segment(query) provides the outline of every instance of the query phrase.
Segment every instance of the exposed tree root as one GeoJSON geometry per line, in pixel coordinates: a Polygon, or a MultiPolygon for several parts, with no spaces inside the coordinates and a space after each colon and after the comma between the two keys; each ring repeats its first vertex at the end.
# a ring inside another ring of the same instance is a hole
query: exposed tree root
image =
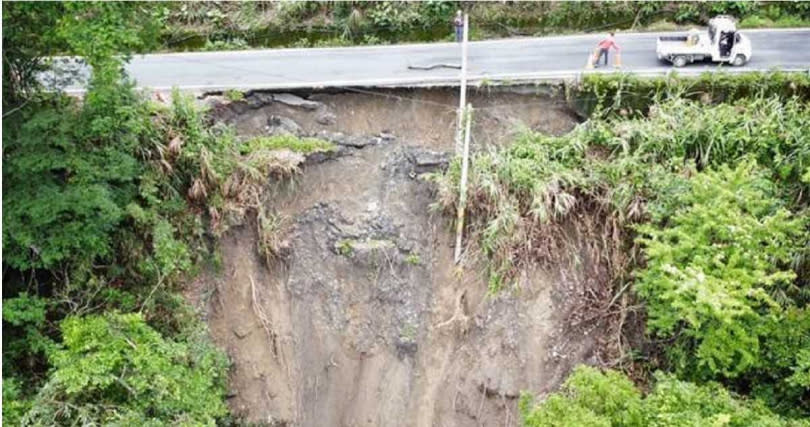
{"type": "Polygon", "coordinates": [[[447,320],[435,325],[435,328],[440,329],[455,324],[456,322],[460,322],[462,326],[462,333],[467,333],[469,317],[466,313],[465,305],[466,303],[466,291],[462,291],[458,296],[456,300],[456,306],[453,315],[447,320]]]}
{"type": "Polygon", "coordinates": [[[270,322],[260,304],[258,303],[255,282],[251,274],[249,277],[251,285],[251,291],[252,305],[254,313],[257,317],[272,343],[274,356],[278,357],[277,342],[277,336],[273,330],[270,322]]]}

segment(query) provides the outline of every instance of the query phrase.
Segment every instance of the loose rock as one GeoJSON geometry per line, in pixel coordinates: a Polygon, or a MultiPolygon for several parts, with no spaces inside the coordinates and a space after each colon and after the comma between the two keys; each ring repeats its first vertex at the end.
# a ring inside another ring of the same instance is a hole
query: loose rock
{"type": "Polygon", "coordinates": [[[286,117],[272,115],[268,117],[266,131],[269,135],[283,135],[285,134],[298,135],[301,130],[300,126],[294,121],[286,117]]]}
{"type": "Polygon", "coordinates": [[[246,337],[252,333],[252,331],[247,325],[241,324],[243,325],[238,325],[232,328],[232,331],[237,338],[242,339],[246,337]]]}
{"type": "Polygon", "coordinates": [[[330,126],[336,124],[336,115],[328,111],[322,111],[316,116],[315,121],[320,124],[330,126]]]}
{"type": "Polygon", "coordinates": [[[434,169],[441,167],[446,167],[449,163],[450,157],[450,153],[442,152],[438,152],[420,149],[415,149],[408,153],[408,158],[413,165],[421,172],[434,169]]]}
{"type": "Polygon", "coordinates": [[[313,111],[319,108],[322,104],[318,102],[312,101],[307,100],[292,94],[288,94],[276,94],[272,95],[274,101],[279,102],[292,107],[299,107],[308,110],[313,111]]]}

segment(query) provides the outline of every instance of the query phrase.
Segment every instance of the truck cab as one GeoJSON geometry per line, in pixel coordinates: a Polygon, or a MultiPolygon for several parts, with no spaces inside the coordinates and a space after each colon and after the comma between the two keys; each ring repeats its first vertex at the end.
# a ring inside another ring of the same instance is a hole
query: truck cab
{"type": "Polygon", "coordinates": [[[728,16],[717,16],[709,21],[707,32],[690,31],[687,36],[663,36],[658,38],[657,47],[657,53],[659,60],[667,60],[677,67],[682,67],[689,63],[706,59],[710,59],[715,62],[729,63],[735,66],[742,66],[751,59],[751,45],[749,39],[737,31],[734,19],[728,16]]]}

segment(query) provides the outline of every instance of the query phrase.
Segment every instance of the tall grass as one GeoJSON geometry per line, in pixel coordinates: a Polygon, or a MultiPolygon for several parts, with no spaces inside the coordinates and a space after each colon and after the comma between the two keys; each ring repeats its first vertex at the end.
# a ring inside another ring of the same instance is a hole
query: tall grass
{"type": "Polygon", "coordinates": [[[705,104],[727,103],[740,99],[775,96],[785,100],[795,97],[805,101],[810,100],[810,74],[773,71],[764,73],[756,72],[739,74],[708,72],[696,77],[682,76],[675,74],[652,78],[643,78],[630,74],[588,75],[582,81],[566,87],[566,94],[569,104],[582,115],[587,117],[606,114],[645,115],[650,107],[667,99],[683,98],[700,101],[705,104]]]}
{"type": "MultiPolygon", "coordinates": [[[[810,169],[810,107],[796,98],[758,97],[732,103],[709,106],[689,99],[673,98],[651,107],[647,117],[627,118],[619,116],[594,119],[562,137],[551,137],[526,130],[508,147],[493,149],[473,155],[470,172],[468,214],[471,219],[469,227],[490,263],[490,273],[495,289],[513,278],[518,266],[537,257],[540,240],[554,234],[565,235],[559,228],[572,221],[580,221],[585,214],[605,220],[601,232],[616,237],[629,225],[647,220],[650,211],[682,189],[686,179],[698,171],[752,157],[771,172],[785,199],[798,208],[807,206],[808,183],[801,180],[810,169]]],[[[446,173],[433,176],[437,184],[437,206],[448,211],[455,210],[460,172],[458,162],[453,162],[446,173]]],[[[619,236],[616,241],[602,247],[608,259],[614,259],[623,243],[619,236]]],[[[619,261],[614,272],[620,274],[624,263],[619,261]]]]}

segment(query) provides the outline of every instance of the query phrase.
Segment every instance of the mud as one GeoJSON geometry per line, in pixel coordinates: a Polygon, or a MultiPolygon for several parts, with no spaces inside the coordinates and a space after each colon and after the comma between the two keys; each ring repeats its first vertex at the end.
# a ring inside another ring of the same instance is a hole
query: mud
{"type": "MultiPolygon", "coordinates": [[[[575,261],[549,269],[531,268],[521,273],[518,287],[494,295],[488,293],[482,269],[472,261],[457,267],[453,262],[453,237],[448,219],[432,211],[433,193],[425,174],[445,167],[453,147],[455,117],[436,104],[454,105],[453,93],[439,90],[417,92],[383,92],[400,98],[354,93],[312,94],[299,106],[277,100],[270,94],[253,94],[245,102],[214,105],[215,118],[233,125],[242,136],[284,132],[324,136],[343,142],[338,156],[309,160],[300,176],[291,182],[268,184],[268,208],[284,218],[287,250],[269,265],[258,253],[255,223],[234,228],[221,240],[222,270],[208,273],[190,286],[189,297],[203,308],[215,342],[226,350],[232,362],[229,407],[247,421],[285,426],[518,426],[517,400],[521,392],[542,393],[554,390],[578,362],[593,363],[600,344],[599,329],[573,334],[566,324],[577,298],[589,284],[580,254],[569,254],[575,261]]],[[[573,116],[554,98],[543,94],[479,93],[470,96],[474,106],[490,106],[475,124],[477,148],[506,142],[519,125],[554,134],[564,133],[576,125],[573,116]]]]}

